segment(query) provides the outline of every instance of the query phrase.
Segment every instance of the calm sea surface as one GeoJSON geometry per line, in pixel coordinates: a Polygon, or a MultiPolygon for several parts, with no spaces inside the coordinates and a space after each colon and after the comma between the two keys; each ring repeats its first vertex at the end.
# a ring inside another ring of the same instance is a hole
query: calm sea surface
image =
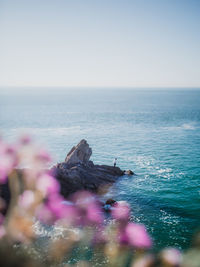
{"type": "Polygon", "coordinates": [[[38,141],[46,146],[52,154],[55,162],[62,161],[72,146],[78,143],[84,137],[93,149],[92,160],[96,163],[112,164],[114,156],[118,158],[118,165],[123,169],[132,169],[138,176],[124,177],[112,187],[109,195],[118,200],[126,200],[130,203],[132,210],[132,219],[145,224],[156,243],[157,248],[165,246],[176,246],[185,249],[189,244],[192,234],[200,224],[200,90],[119,90],[109,89],[88,90],[84,89],[57,93],[56,90],[41,94],[37,93],[25,95],[21,94],[10,95],[0,94],[0,132],[7,140],[13,140],[22,132],[28,132],[35,136],[38,141]]]}

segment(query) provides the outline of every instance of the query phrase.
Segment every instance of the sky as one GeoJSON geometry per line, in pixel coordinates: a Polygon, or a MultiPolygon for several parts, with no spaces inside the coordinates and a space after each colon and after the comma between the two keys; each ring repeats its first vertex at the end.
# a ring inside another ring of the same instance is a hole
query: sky
{"type": "Polygon", "coordinates": [[[103,0],[0,0],[0,87],[47,87],[51,86],[70,87],[156,87],[187,87],[192,88],[200,86],[200,0],[103,0]]]}

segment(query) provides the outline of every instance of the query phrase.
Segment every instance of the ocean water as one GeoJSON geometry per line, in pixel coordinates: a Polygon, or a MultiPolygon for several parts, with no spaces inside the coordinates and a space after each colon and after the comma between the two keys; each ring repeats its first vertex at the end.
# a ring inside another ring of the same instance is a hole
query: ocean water
{"type": "Polygon", "coordinates": [[[174,90],[158,90],[148,89],[144,90],[116,89],[80,89],[64,91],[55,88],[42,93],[0,93],[0,133],[7,139],[13,141],[22,132],[30,133],[36,140],[44,145],[51,153],[55,162],[63,161],[68,151],[84,137],[93,149],[92,159],[95,163],[112,164],[114,156],[118,158],[117,164],[123,169],[132,169],[137,175],[130,177],[124,176],[111,188],[108,195],[118,200],[126,200],[131,204],[132,220],[145,224],[154,241],[157,249],[167,246],[173,246],[184,249],[189,246],[193,234],[200,225],[200,90],[174,90]]]}

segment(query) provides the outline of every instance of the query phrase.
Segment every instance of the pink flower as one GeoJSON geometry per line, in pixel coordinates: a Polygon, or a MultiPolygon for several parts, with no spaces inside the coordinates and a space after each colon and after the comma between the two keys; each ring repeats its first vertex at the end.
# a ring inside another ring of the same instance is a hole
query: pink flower
{"type": "Polygon", "coordinates": [[[103,223],[103,217],[102,212],[98,204],[94,202],[93,202],[89,204],[87,208],[87,219],[90,224],[90,222],[92,223],[99,224],[103,223]]]}
{"type": "Polygon", "coordinates": [[[148,267],[155,266],[155,259],[153,255],[149,254],[142,256],[135,260],[131,267],[148,267]]]}
{"type": "Polygon", "coordinates": [[[61,218],[66,220],[68,224],[75,224],[76,221],[79,215],[78,211],[75,206],[71,203],[68,203],[68,204],[64,201],[62,201],[61,206],[62,211],[60,219],[61,218]]]}
{"type": "Polygon", "coordinates": [[[37,212],[37,216],[42,222],[46,223],[51,224],[58,220],[62,219],[66,219],[69,224],[72,224],[75,220],[77,217],[77,212],[76,208],[72,205],[64,204],[64,199],[61,195],[57,194],[53,194],[47,199],[46,203],[40,206],[37,212]]]}
{"type": "Polygon", "coordinates": [[[73,200],[80,214],[79,223],[77,219],[77,221],[78,223],[83,225],[92,224],[101,224],[103,221],[103,215],[101,209],[97,200],[94,195],[86,191],[80,191],[82,192],[75,193],[73,197],[73,200]]]}
{"type": "Polygon", "coordinates": [[[94,195],[87,191],[80,191],[76,193],[73,196],[73,201],[77,206],[78,207],[84,209],[86,209],[88,205],[89,204],[95,201],[96,201],[94,195]]]}
{"type": "Polygon", "coordinates": [[[19,198],[19,203],[20,207],[27,209],[28,208],[34,203],[35,197],[33,191],[29,190],[25,190],[27,191],[24,191],[22,195],[19,198]]]}
{"type": "Polygon", "coordinates": [[[0,239],[6,235],[6,231],[4,226],[0,225],[0,239]]]}
{"type": "Polygon", "coordinates": [[[53,215],[56,218],[54,219],[59,219],[64,218],[65,214],[67,208],[66,205],[64,205],[62,204],[63,200],[64,200],[62,196],[58,194],[53,194],[49,196],[47,203],[46,202],[47,207],[53,215]]]}
{"type": "Polygon", "coordinates": [[[129,240],[124,228],[125,227],[121,228],[122,227],[119,228],[118,237],[119,243],[124,245],[128,245],[129,240]]]}
{"type": "Polygon", "coordinates": [[[42,192],[45,196],[49,196],[47,195],[57,193],[60,191],[60,186],[58,182],[55,178],[50,175],[46,173],[43,173],[38,179],[36,183],[36,188],[42,192]]]}
{"type": "Polygon", "coordinates": [[[43,223],[48,224],[52,224],[55,220],[55,219],[52,213],[49,209],[46,204],[42,204],[39,206],[38,207],[36,211],[36,217],[43,223]]]}
{"type": "Polygon", "coordinates": [[[7,145],[1,142],[0,145],[0,183],[5,183],[7,179],[7,176],[11,173],[12,169],[16,167],[18,162],[17,163],[17,158],[16,147],[14,146],[7,145]]]}
{"type": "Polygon", "coordinates": [[[131,245],[135,247],[136,248],[149,248],[152,246],[152,242],[147,232],[145,227],[143,225],[132,223],[128,223],[128,224],[125,229],[125,234],[127,237],[129,245],[131,245]]]}
{"type": "Polygon", "coordinates": [[[20,145],[27,145],[31,144],[32,140],[30,136],[28,135],[24,135],[20,137],[19,141],[20,145]]]}
{"type": "Polygon", "coordinates": [[[13,144],[13,146],[9,145],[8,145],[5,150],[5,154],[9,156],[14,158],[15,160],[16,156],[16,151],[17,153],[16,148],[13,144]]]}
{"type": "Polygon", "coordinates": [[[0,164],[0,185],[2,183],[3,184],[7,181],[7,177],[9,173],[8,169],[7,169],[2,166],[1,167],[1,162],[0,164]]]}
{"type": "Polygon", "coordinates": [[[161,253],[161,256],[164,261],[165,262],[171,266],[179,266],[181,262],[182,257],[181,253],[178,249],[172,248],[168,248],[164,249],[161,253]]]}
{"type": "Polygon", "coordinates": [[[40,149],[42,150],[39,150],[35,156],[36,156],[36,159],[44,163],[48,163],[51,162],[51,157],[48,152],[44,151],[46,150],[40,149]]]}
{"type": "Polygon", "coordinates": [[[130,208],[127,202],[123,201],[119,202],[117,202],[114,206],[112,210],[112,217],[117,220],[120,221],[128,221],[130,217],[130,208]]]}
{"type": "Polygon", "coordinates": [[[92,242],[93,245],[100,244],[104,244],[108,241],[108,237],[105,232],[105,229],[103,225],[99,225],[97,228],[96,227],[93,235],[92,242]]]}

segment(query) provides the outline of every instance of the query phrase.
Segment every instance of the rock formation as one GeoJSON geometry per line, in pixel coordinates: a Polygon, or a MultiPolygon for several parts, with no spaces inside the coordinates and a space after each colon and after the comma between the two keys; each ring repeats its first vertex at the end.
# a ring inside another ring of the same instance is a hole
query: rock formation
{"type": "MultiPolygon", "coordinates": [[[[64,162],[60,163],[53,167],[49,170],[59,182],[61,190],[61,194],[66,198],[71,194],[79,190],[88,190],[93,192],[97,192],[98,190],[114,183],[120,176],[124,175],[124,171],[117,167],[110,166],[104,165],[96,165],[89,159],[92,154],[92,150],[88,145],[86,140],[81,140],[79,144],[71,149],[66,158],[64,162]]],[[[6,202],[8,204],[10,200],[10,192],[8,182],[0,185],[0,195],[6,202]]],[[[21,170],[17,170],[20,176],[21,170]]]]}
{"type": "Polygon", "coordinates": [[[109,185],[115,182],[120,175],[121,177],[124,173],[120,168],[111,166],[103,165],[96,165],[91,161],[89,159],[92,154],[92,150],[89,146],[86,140],[81,140],[78,145],[72,148],[68,154],[64,162],[58,164],[52,168],[53,173],[56,179],[60,182],[61,186],[61,194],[65,197],[79,190],[87,190],[95,192],[102,186],[109,185]]]}
{"type": "Polygon", "coordinates": [[[125,173],[123,174],[128,175],[134,175],[134,172],[130,170],[127,170],[123,172],[125,173]]]}
{"type": "Polygon", "coordinates": [[[65,161],[70,167],[70,165],[79,164],[87,164],[91,155],[92,155],[92,150],[89,146],[86,140],[85,141],[84,139],[80,141],[78,145],[73,147],[67,155],[65,161]]]}

